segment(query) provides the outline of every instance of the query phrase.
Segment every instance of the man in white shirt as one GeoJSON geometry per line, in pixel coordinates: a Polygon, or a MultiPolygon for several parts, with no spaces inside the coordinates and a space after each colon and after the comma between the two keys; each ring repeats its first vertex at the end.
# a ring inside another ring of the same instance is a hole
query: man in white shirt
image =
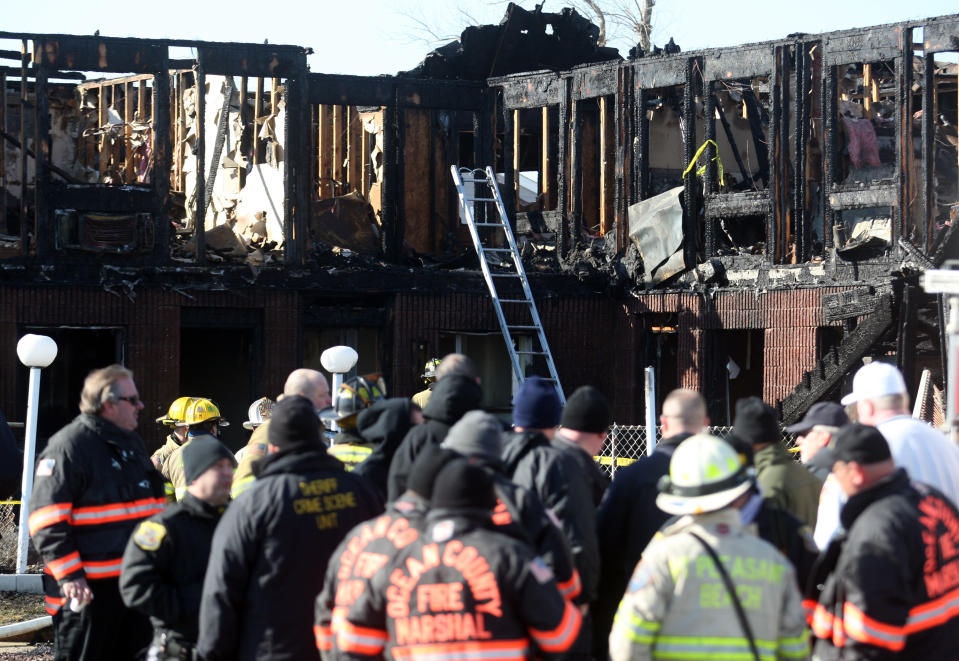
{"type": "MultiPolygon", "coordinates": [[[[863,424],[874,426],[881,432],[889,445],[895,465],[906,469],[910,479],[928,484],[939,490],[955,504],[959,503],[959,449],[942,434],[923,421],[911,417],[908,410],[909,397],[902,375],[895,366],[874,360],[860,368],[854,377],[852,393],[840,400],[845,407],[855,403],[858,421],[863,424]]],[[[837,499],[842,496],[837,491],[824,489],[820,499],[820,511],[829,505],[826,499],[837,499]]],[[[814,539],[821,544],[831,538],[835,530],[826,530],[817,525],[814,539]]]]}

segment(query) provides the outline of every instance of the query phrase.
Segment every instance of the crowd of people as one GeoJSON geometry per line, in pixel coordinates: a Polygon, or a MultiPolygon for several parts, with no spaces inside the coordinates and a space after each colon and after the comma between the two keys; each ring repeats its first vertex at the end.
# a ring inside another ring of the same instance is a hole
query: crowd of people
{"type": "Polygon", "coordinates": [[[796,435],[797,456],[786,450],[776,410],[756,396],[737,401],[731,435],[711,436],[705,399],[685,388],[667,394],[661,409],[662,438],[651,453],[618,470],[611,483],[597,464],[613,420],[612,405],[598,388],[581,385],[563,405],[552,380],[529,376],[515,392],[510,424],[480,409],[484,386],[470,357],[452,354],[425,366],[426,389],[410,398],[388,396],[378,375],[352,377],[332,392],[322,372],[303,368],[290,373],[280,396],[253,401],[244,427],[253,433],[235,456],[217,437],[227,422],[211,398],[179,397],[157,421],[171,432],[151,457],[136,431],[143,406],[132,372],[118,364],[94,371],[84,381],[79,416],[53,436],[38,459],[28,521],[32,539],[43,560],[47,610],[53,615],[56,660],[385,659],[442,661],[520,659],[959,659],[959,449],[935,429],[909,415],[905,382],[896,367],[876,360],[861,367],[842,403],[820,402],[787,431],[796,435]]]}

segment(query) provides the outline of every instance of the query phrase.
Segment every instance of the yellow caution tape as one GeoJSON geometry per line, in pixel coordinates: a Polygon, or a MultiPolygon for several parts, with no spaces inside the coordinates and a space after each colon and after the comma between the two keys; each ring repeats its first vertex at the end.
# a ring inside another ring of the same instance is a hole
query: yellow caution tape
{"type": "MultiPolygon", "coordinates": [[[[609,466],[613,464],[613,458],[608,456],[594,456],[594,460],[605,466],[609,466]]],[[[627,466],[635,462],[637,459],[629,458],[616,458],[616,466],[627,466]]]]}
{"type": "Polygon", "coordinates": [[[4,501],[0,501],[0,505],[20,505],[22,501],[18,500],[2,500],[4,501]]]}
{"type": "MultiPolygon", "coordinates": [[[[725,187],[724,178],[724,168],[719,153],[719,147],[715,141],[708,139],[699,147],[692,160],[682,175],[684,179],[686,178],[696,165],[700,157],[708,145],[712,144],[716,151],[716,156],[712,160],[717,162],[718,169],[719,181],[721,187],[725,187]]],[[[705,174],[707,166],[704,164],[696,170],[696,175],[701,177],[705,174]]]]}

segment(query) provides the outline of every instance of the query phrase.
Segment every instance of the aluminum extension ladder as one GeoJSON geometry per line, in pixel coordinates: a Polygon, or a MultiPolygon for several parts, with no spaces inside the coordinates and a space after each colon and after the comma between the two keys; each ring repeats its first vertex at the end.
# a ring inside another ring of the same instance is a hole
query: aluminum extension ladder
{"type": "Polygon", "coordinates": [[[451,172],[463,212],[493,304],[510,359],[515,377],[519,383],[525,382],[525,375],[520,363],[520,356],[540,357],[545,360],[550,376],[547,380],[555,385],[561,403],[565,406],[565,398],[553,359],[531,291],[528,280],[505,209],[496,179],[491,167],[473,170],[452,165],[451,172]],[[489,227],[493,233],[498,229],[504,233],[509,247],[484,247],[479,228],[489,227]],[[496,283],[497,279],[519,280],[524,298],[502,298],[496,283]],[[535,331],[540,350],[520,350],[514,340],[513,331],[535,331]],[[522,305],[526,312],[526,318],[520,321],[506,319],[503,303],[522,305]],[[475,204],[483,204],[488,211],[492,204],[495,208],[495,214],[486,213],[487,218],[495,216],[496,220],[476,221],[473,212],[475,204]],[[510,253],[511,260],[497,260],[497,265],[506,270],[492,272],[486,255],[510,253]],[[463,184],[472,184],[472,194],[468,195],[463,184]]]}

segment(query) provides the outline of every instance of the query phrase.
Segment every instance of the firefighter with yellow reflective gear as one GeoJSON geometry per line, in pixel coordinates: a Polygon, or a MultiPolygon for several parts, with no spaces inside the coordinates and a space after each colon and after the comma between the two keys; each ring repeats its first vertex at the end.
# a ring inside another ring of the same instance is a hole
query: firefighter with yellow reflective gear
{"type": "MultiPolygon", "coordinates": [[[[176,426],[185,419],[187,408],[194,402],[196,398],[186,396],[177,398],[170,406],[167,414],[156,419],[157,423],[171,428],[171,432],[164,443],[150,458],[157,470],[163,472],[164,464],[169,456],[185,442],[187,435],[187,428],[176,426]]],[[[176,501],[174,487],[164,474],[165,481],[164,488],[167,501],[171,503],[176,501]]]]}
{"type": "Polygon", "coordinates": [[[635,569],[618,610],[609,642],[610,657],[615,661],[663,658],[716,659],[807,659],[810,652],[801,599],[791,563],[771,545],[747,532],[741,521],[739,508],[748,501],[754,478],[729,444],[708,434],[696,434],[679,445],[672,456],[669,475],[661,480],[656,506],[674,516],[653,538],[635,569]]]}
{"type": "Polygon", "coordinates": [[[320,417],[324,420],[335,420],[340,430],[334,438],[328,452],[345,464],[347,470],[351,470],[357,465],[369,457],[375,444],[364,439],[357,430],[357,417],[360,412],[386,397],[385,381],[377,374],[353,377],[344,383],[337,389],[332,406],[320,411],[320,417]]]}
{"type": "Polygon", "coordinates": [[[432,393],[433,386],[437,378],[436,374],[441,361],[438,358],[434,357],[426,362],[422,376],[423,381],[427,388],[422,391],[418,392],[411,397],[411,400],[422,409],[426,406],[432,393]]]}
{"type": "Polygon", "coordinates": [[[211,400],[207,398],[196,398],[187,409],[184,420],[176,425],[187,430],[187,440],[167,458],[160,473],[173,485],[176,499],[180,501],[186,493],[187,486],[182,459],[182,448],[189,444],[191,436],[203,434],[207,434],[218,437],[220,427],[230,426],[228,422],[223,418],[217,405],[211,400]]]}
{"type": "Polygon", "coordinates": [[[231,496],[235,499],[252,484],[255,478],[252,468],[252,463],[268,455],[268,445],[267,432],[274,401],[266,396],[257,400],[250,405],[248,412],[249,420],[243,423],[244,428],[253,430],[247,445],[240,449],[236,454],[238,465],[235,473],[231,496]]]}

